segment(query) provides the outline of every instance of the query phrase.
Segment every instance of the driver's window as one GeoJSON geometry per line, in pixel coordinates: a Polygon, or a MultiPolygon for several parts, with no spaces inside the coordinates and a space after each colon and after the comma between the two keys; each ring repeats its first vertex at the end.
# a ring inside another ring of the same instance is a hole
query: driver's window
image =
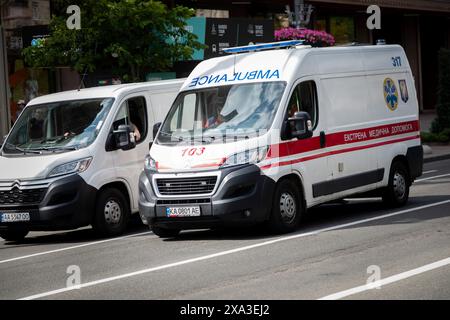
{"type": "Polygon", "coordinates": [[[317,127],[318,119],[318,109],[317,90],[316,85],[314,81],[306,81],[297,85],[293,92],[288,104],[287,113],[287,118],[293,117],[295,113],[301,111],[309,113],[311,117],[313,128],[317,127]]]}
{"type": "Polygon", "coordinates": [[[132,131],[135,137],[136,143],[142,142],[145,138],[147,134],[147,122],[146,101],[144,97],[133,97],[123,102],[115,119],[113,125],[113,130],[118,130],[120,125],[127,125],[131,126],[132,131]]]}

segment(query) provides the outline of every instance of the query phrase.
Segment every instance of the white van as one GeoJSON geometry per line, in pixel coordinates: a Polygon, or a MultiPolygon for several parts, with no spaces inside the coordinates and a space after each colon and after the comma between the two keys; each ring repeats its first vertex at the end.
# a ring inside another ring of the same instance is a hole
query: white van
{"type": "Polygon", "coordinates": [[[138,211],[138,180],[144,159],[153,140],[153,124],[165,118],[184,80],[163,81],[100,87],[47,95],[32,100],[23,111],[4,142],[0,151],[0,237],[9,240],[20,240],[30,231],[72,229],[91,224],[100,234],[108,236],[120,234],[125,228],[130,214],[138,211]]]}
{"type": "Polygon", "coordinates": [[[297,41],[232,48],[227,51],[234,54],[205,61],[199,64],[187,79],[160,129],[145,163],[145,169],[140,178],[140,195],[139,204],[141,217],[160,237],[175,236],[181,229],[210,228],[218,225],[268,222],[275,232],[289,232],[296,229],[307,208],[342,198],[370,192],[374,196],[382,196],[386,203],[396,206],[404,205],[408,199],[410,184],[422,174],[423,154],[419,132],[418,105],[413,77],[404,49],[397,45],[314,48],[302,45],[297,41]]]}

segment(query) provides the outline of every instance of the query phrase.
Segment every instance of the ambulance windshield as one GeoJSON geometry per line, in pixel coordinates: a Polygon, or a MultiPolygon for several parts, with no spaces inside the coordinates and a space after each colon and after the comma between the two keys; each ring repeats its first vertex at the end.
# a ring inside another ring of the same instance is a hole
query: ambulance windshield
{"type": "Polygon", "coordinates": [[[175,101],[158,135],[157,142],[161,144],[173,144],[188,143],[192,141],[208,143],[235,140],[263,134],[268,131],[272,123],[287,83],[281,82],[265,82],[261,83],[243,84],[213,87],[205,89],[182,92],[175,101]]]}

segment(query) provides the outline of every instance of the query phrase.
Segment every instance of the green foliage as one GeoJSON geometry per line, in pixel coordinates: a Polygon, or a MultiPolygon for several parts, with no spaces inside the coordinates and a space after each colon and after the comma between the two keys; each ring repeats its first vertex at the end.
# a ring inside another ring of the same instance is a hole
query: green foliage
{"type": "Polygon", "coordinates": [[[439,133],[427,132],[421,132],[421,139],[423,143],[430,143],[435,142],[442,143],[446,143],[450,142],[450,129],[445,129],[439,133]]]}
{"type": "Polygon", "coordinates": [[[448,128],[450,129],[450,50],[446,49],[441,49],[439,53],[439,76],[438,99],[438,103],[436,108],[437,114],[437,118],[432,124],[431,129],[433,133],[438,133],[448,128]]]}
{"type": "Polygon", "coordinates": [[[131,81],[143,80],[143,71],[167,71],[175,61],[189,59],[195,49],[200,49],[205,47],[196,40],[196,36],[185,30],[185,20],[193,15],[193,10],[185,7],[179,6],[169,9],[159,1],[145,0],[53,0],[57,15],[53,16],[50,24],[51,34],[40,46],[27,48],[23,50],[25,61],[33,67],[46,67],[69,66],[80,72],[86,70],[90,72],[102,68],[107,69],[126,70],[122,76],[131,81]],[[69,30],[66,26],[66,19],[70,16],[64,12],[68,6],[73,4],[79,5],[81,12],[81,30],[69,30]]]}

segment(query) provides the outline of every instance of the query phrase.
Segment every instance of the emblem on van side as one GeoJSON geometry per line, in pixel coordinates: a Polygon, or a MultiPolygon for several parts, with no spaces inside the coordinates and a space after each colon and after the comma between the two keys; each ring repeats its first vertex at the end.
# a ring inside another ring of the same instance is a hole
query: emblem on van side
{"type": "Polygon", "coordinates": [[[390,78],[386,78],[384,81],[384,85],[383,86],[384,90],[384,95],[386,103],[389,109],[393,111],[397,109],[398,105],[398,92],[394,81],[390,78]]]}
{"type": "Polygon", "coordinates": [[[407,103],[409,99],[409,95],[407,86],[406,81],[407,80],[399,80],[399,86],[400,90],[401,98],[404,103],[407,103]]]}

